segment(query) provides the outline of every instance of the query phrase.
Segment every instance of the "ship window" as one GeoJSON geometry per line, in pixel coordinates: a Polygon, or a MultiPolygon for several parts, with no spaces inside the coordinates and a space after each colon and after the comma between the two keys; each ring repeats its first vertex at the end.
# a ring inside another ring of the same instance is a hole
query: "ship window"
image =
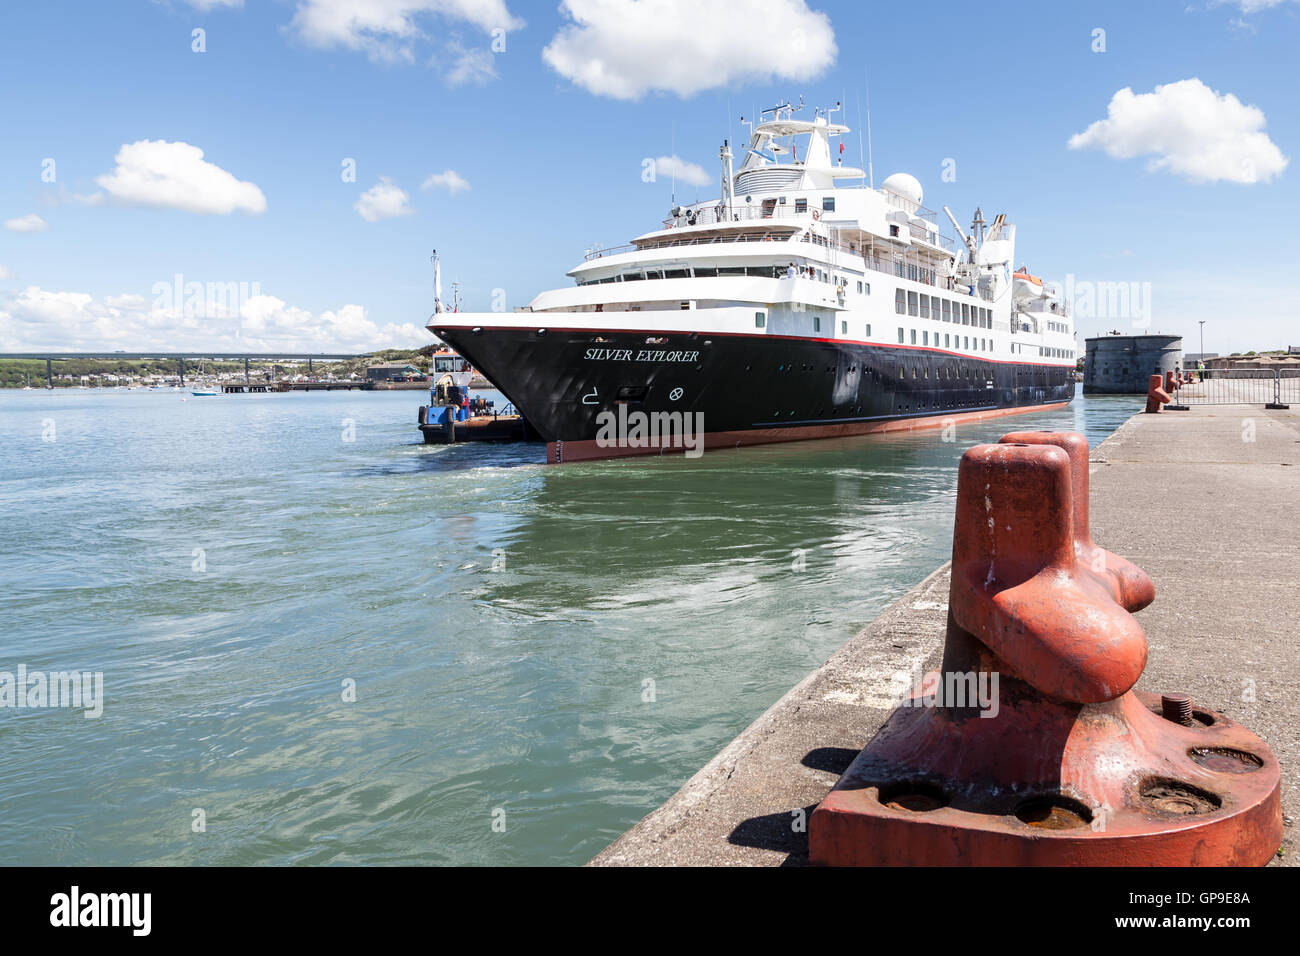
{"type": "Polygon", "coordinates": [[[969,307],[968,303],[962,303],[961,308],[961,323],[964,325],[969,325],[970,318],[969,307]]]}
{"type": "Polygon", "coordinates": [[[755,328],[765,328],[765,321],[766,317],[764,312],[760,311],[755,313],[755,328]]]}
{"type": "Polygon", "coordinates": [[[899,314],[905,314],[906,310],[906,297],[905,290],[901,289],[896,289],[896,312],[899,314]]]}
{"type": "Polygon", "coordinates": [[[965,337],[964,339],[965,343],[964,348],[969,349],[970,347],[970,341],[969,337],[965,337]]]}
{"type": "Polygon", "coordinates": [[[911,316],[917,316],[919,308],[918,301],[918,293],[909,291],[907,294],[908,302],[908,314],[911,316]]]}
{"type": "Polygon", "coordinates": [[[871,291],[870,283],[867,281],[864,285],[864,294],[870,295],[871,291]]]}
{"type": "Polygon", "coordinates": [[[675,269],[673,270],[665,270],[664,275],[665,278],[689,278],[689,270],[683,269],[675,269]]]}
{"type": "Polygon", "coordinates": [[[917,331],[913,328],[910,332],[910,341],[912,345],[917,344],[917,331]]]}
{"type": "Polygon", "coordinates": [[[863,284],[861,281],[857,281],[856,286],[858,294],[863,294],[863,284]]]}
{"type": "Polygon", "coordinates": [[[623,281],[635,281],[644,279],[644,276],[639,272],[630,273],[624,274],[623,281]]]}
{"type": "Polygon", "coordinates": [[[928,336],[928,331],[922,333],[922,344],[927,346],[929,345],[928,336]]]}
{"type": "Polygon", "coordinates": [[[795,202],[795,210],[796,214],[807,212],[807,204],[808,202],[806,198],[797,198],[795,202]]]}
{"type": "Polygon", "coordinates": [[[872,333],[871,330],[871,325],[869,322],[865,327],[865,336],[870,337],[872,333]]]}
{"type": "Polygon", "coordinates": [[[719,267],[717,271],[719,276],[732,276],[745,275],[746,271],[744,267],[719,267]]]}
{"type": "Polygon", "coordinates": [[[930,315],[930,297],[924,294],[920,296],[920,317],[929,319],[930,315]]]}
{"type": "Polygon", "coordinates": [[[822,207],[823,211],[831,212],[835,211],[835,197],[823,197],[822,202],[822,207]]]}
{"type": "Polygon", "coordinates": [[[778,204],[783,205],[787,204],[787,197],[781,195],[778,200],[778,204]]]}
{"type": "Polygon", "coordinates": [[[815,315],[813,318],[813,332],[820,332],[821,328],[820,317],[815,315]]]}
{"type": "Polygon", "coordinates": [[[718,275],[718,269],[714,267],[696,267],[694,270],[695,277],[714,277],[718,275]]]}
{"type": "Polygon", "coordinates": [[[899,326],[898,331],[898,344],[904,344],[905,340],[905,333],[903,328],[899,326]]]}
{"type": "Polygon", "coordinates": [[[847,321],[842,321],[841,326],[841,334],[848,334],[848,325],[847,321]]]}
{"type": "Polygon", "coordinates": [[[663,271],[659,269],[647,269],[645,275],[648,280],[661,279],[663,278],[663,271]]]}
{"type": "Polygon", "coordinates": [[[948,334],[944,334],[944,346],[949,348],[950,344],[950,338],[948,334]]]}

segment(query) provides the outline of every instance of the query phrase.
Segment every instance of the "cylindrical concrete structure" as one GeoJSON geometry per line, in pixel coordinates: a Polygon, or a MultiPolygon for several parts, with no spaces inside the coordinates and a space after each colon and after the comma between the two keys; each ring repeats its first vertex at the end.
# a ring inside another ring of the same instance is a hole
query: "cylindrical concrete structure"
{"type": "Polygon", "coordinates": [[[1086,354],[1084,372],[1084,393],[1146,394],[1151,375],[1183,368],[1183,349],[1181,336],[1160,334],[1142,335],[1106,335],[1086,339],[1086,354]]]}

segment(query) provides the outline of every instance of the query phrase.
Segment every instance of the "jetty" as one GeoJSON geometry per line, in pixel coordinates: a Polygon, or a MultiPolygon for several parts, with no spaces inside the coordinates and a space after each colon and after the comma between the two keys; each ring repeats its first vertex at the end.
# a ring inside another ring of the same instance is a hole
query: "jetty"
{"type": "MultiPolygon", "coordinates": [[[[1268,745],[1281,769],[1282,844],[1270,865],[1296,865],[1296,819],[1300,812],[1300,703],[1293,691],[1300,678],[1293,628],[1300,615],[1298,511],[1300,484],[1300,409],[1236,405],[1192,405],[1188,411],[1135,415],[1090,453],[1091,529],[1096,544],[1133,562],[1155,581],[1155,602],[1135,614],[1150,647],[1137,690],[1159,694],[1178,691],[1250,730],[1268,745]]],[[[806,865],[809,861],[809,821],[859,753],[876,736],[899,702],[899,677],[938,669],[949,619],[950,564],[929,575],[774,704],[683,785],[678,792],[593,859],[590,865],[806,865]]]]}

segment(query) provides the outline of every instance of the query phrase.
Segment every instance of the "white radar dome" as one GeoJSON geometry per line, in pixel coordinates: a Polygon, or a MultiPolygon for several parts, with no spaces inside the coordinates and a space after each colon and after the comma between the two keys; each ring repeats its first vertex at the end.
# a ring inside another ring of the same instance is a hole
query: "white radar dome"
{"type": "Polygon", "coordinates": [[[900,172],[890,175],[882,184],[883,188],[919,205],[923,202],[923,192],[921,185],[917,179],[909,174],[900,172]]]}

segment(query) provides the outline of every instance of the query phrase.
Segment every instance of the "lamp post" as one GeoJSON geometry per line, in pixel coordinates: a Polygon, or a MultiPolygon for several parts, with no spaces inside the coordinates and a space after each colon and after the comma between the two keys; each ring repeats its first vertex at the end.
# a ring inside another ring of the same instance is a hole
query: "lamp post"
{"type": "Polygon", "coordinates": [[[1201,360],[1203,361],[1205,357],[1204,348],[1204,328],[1205,320],[1199,320],[1200,330],[1200,346],[1201,360]]]}

